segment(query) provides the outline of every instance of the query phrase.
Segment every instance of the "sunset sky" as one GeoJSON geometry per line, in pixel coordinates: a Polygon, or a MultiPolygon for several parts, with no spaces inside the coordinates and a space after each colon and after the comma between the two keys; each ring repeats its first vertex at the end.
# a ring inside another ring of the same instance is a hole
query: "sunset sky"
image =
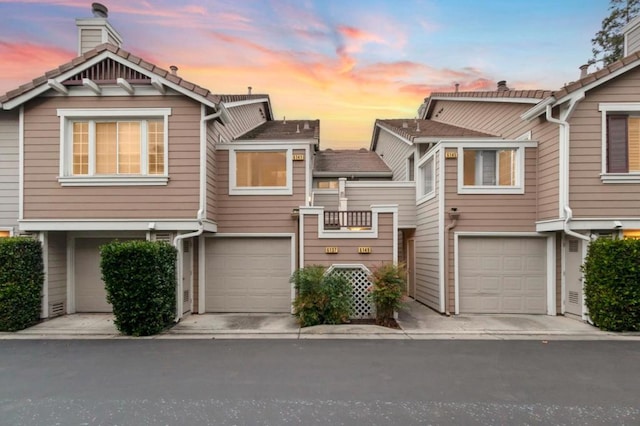
{"type": "MultiPolygon", "coordinates": [[[[378,118],[414,117],[421,102],[431,91],[451,91],[457,81],[461,90],[494,89],[497,80],[507,80],[509,87],[519,89],[556,89],[580,76],[578,67],[591,57],[591,39],[607,13],[608,0],[182,0],[141,1],[137,0],[102,0],[109,10],[109,20],[124,38],[123,48],[165,69],[175,63],[181,76],[216,93],[247,93],[247,86],[253,86],[253,93],[269,93],[276,119],[321,119],[321,147],[345,148],[369,146],[374,120],[378,118]]],[[[0,0],[0,94],[12,89],[77,56],[76,18],[91,17],[91,0],[36,0],[14,1],[0,0]]]]}

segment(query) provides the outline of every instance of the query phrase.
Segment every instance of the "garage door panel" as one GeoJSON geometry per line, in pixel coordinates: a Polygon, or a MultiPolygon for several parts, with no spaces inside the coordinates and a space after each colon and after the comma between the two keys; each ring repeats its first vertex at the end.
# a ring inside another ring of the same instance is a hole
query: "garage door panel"
{"type": "Polygon", "coordinates": [[[290,312],[291,304],[291,286],[289,279],[291,272],[291,240],[287,238],[211,238],[206,240],[206,255],[205,272],[206,276],[205,307],[207,312],[290,312]]]}
{"type": "Polygon", "coordinates": [[[546,313],[546,238],[504,237],[460,237],[459,242],[459,309],[461,313],[531,313],[542,314],[546,313]]]}

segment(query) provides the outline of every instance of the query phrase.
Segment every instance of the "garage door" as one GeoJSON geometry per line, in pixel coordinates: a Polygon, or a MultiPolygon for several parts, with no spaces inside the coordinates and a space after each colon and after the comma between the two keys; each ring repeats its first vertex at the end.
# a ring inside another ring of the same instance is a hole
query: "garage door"
{"type": "Polygon", "coordinates": [[[112,306],[106,302],[106,292],[101,276],[99,247],[112,239],[89,239],[81,238],[75,240],[75,253],[74,260],[75,276],[74,281],[75,285],[76,307],[76,312],[112,312],[112,306]]]}
{"type": "Polygon", "coordinates": [[[459,237],[459,313],[505,313],[546,314],[546,238],[494,237],[459,237]]]}
{"type": "Polygon", "coordinates": [[[291,312],[291,286],[289,279],[291,272],[291,238],[207,238],[206,243],[206,268],[205,306],[207,312],[291,312]]]}

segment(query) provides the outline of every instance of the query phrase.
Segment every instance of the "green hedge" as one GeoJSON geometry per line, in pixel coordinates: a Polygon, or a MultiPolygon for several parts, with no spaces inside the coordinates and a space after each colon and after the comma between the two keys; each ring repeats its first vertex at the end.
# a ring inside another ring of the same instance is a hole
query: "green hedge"
{"type": "Polygon", "coordinates": [[[583,268],[585,276],[585,298],[589,314],[595,325],[604,330],[617,331],[640,331],[640,240],[630,239],[619,240],[599,239],[590,244],[587,257],[583,268]]]}
{"type": "Polygon", "coordinates": [[[126,335],[143,336],[157,334],[173,324],[176,307],[175,293],[176,285],[176,264],[177,250],[166,242],[131,241],[121,242],[116,241],[101,246],[101,264],[102,278],[105,283],[108,302],[112,304],[115,318],[114,322],[119,331],[126,335]]]}
{"type": "Polygon", "coordinates": [[[10,238],[0,238],[0,331],[17,331],[30,326],[39,321],[41,309],[41,296],[44,280],[42,247],[40,242],[31,238],[23,237],[12,237],[10,238]]]}
{"type": "Polygon", "coordinates": [[[351,308],[352,289],[348,279],[334,272],[325,275],[326,268],[317,264],[296,270],[290,280],[294,283],[298,294],[293,303],[294,313],[302,327],[324,324],[338,324],[348,322],[351,308]]]}

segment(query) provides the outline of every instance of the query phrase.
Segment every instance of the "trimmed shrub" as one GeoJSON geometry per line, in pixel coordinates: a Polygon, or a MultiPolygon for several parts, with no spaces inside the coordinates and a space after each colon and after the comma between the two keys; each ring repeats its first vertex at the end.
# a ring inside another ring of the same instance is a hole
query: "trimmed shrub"
{"type": "Polygon", "coordinates": [[[604,330],[615,331],[640,331],[640,240],[630,239],[619,240],[599,239],[590,243],[587,257],[583,269],[585,280],[584,288],[586,304],[591,318],[596,326],[604,330]]]}
{"type": "Polygon", "coordinates": [[[298,293],[293,303],[294,313],[297,317],[300,325],[304,327],[322,324],[338,324],[348,322],[351,308],[352,289],[348,279],[334,272],[326,274],[326,268],[317,264],[296,270],[290,279],[298,293]]]}
{"type": "Polygon", "coordinates": [[[405,269],[403,265],[395,265],[392,263],[387,263],[374,268],[371,279],[373,284],[370,288],[369,296],[376,309],[376,324],[388,327],[393,325],[394,319],[394,312],[403,306],[402,299],[406,283],[405,276],[405,269]]]}
{"type": "Polygon", "coordinates": [[[176,306],[175,294],[176,284],[176,264],[177,252],[175,248],[166,242],[132,241],[119,242],[115,241],[101,246],[101,264],[102,278],[105,283],[108,302],[112,304],[115,318],[114,322],[119,331],[126,335],[143,336],[156,334],[173,325],[176,306]]]}
{"type": "Polygon", "coordinates": [[[0,331],[15,331],[24,329],[39,321],[41,309],[41,295],[44,281],[43,258],[42,247],[40,241],[25,237],[12,237],[10,238],[0,238],[0,331]]]}

